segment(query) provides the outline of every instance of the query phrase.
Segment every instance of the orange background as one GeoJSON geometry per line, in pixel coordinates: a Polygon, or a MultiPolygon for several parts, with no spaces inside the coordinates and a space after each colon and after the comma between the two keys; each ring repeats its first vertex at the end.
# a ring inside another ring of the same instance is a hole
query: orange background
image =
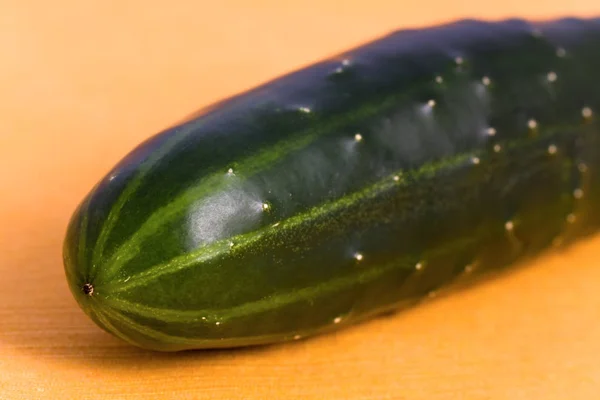
{"type": "Polygon", "coordinates": [[[287,345],[240,351],[216,351],[166,355],[137,350],[100,330],[79,310],[66,287],[61,258],[61,246],[67,221],[79,200],[106,171],[137,143],[175,121],[212,102],[400,27],[422,26],[463,17],[494,19],[513,16],[548,18],[564,15],[600,15],[598,0],[413,2],[393,0],[346,1],[306,0],[148,1],[2,0],[0,18],[0,399],[409,399],[597,399],[600,395],[600,280],[600,236],[563,253],[544,257],[531,266],[499,279],[404,312],[332,334],[287,345]]]}

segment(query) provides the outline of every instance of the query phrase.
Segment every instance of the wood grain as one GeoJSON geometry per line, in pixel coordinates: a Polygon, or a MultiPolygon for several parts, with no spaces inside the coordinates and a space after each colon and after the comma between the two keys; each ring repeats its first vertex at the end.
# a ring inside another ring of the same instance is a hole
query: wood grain
{"type": "Polygon", "coordinates": [[[466,17],[493,19],[514,16],[549,18],[564,15],[600,15],[596,0],[564,1],[441,2],[414,3],[385,0],[358,1],[308,0],[301,2],[251,0],[157,2],[134,0],[120,2],[60,0],[54,2],[3,0],[0,15],[0,276],[0,399],[438,399],[596,399],[600,390],[600,257],[600,236],[561,253],[551,254],[511,274],[396,315],[378,319],[337,333],[287,345],[242,350],[158,354],[135,349],[100,330],[81,313],[68,291],[62,268],[61,247],[66,223],[78,201],[107,170],[138,142],[205,105],[398,28],[420,26],[466,17]]]}

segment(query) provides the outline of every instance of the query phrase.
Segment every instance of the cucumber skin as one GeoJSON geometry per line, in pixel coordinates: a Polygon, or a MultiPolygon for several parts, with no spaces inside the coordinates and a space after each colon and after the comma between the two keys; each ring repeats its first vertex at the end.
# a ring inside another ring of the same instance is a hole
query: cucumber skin
{"type": "Polygon", "coordinates": [[[594,112],[600,112],[600,19],[566,19],[541,23],[513,20],[490,22],[467,20],[432,28],[399,32],[284,77],[216,105],[142,143],[109,172],[80,204],[69,223],[64,244],[64,265],[69,286],[80,307],[102,328],[136,346],[161,351],[243,346],[290,340],[334,329],[417,301],[456,282],[468,282],[533,256],[557,244],[566,244],[598,231],[600,221],[596,205],[600,200],[600,129],[594,112]]]}

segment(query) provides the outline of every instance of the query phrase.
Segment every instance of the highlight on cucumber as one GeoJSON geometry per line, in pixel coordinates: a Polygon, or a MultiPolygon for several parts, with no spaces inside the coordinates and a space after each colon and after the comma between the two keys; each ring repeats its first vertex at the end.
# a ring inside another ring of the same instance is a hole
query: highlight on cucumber
{"type": "Polygon", "coordinates": [[[156,134],[134,149],[97,183],[74,212],[64,240],[64,267],[70,289],[79,306],[98,326],[134,346],[160,351],[248,346],[295,340],[327,332],[418,303],[437,291],[469,283],[598,232],[600,220],[600,124],[600,19],[566,19],[538,22],[515,19],[493,22],[465,20],[423,29],[401,30],[267,83],[226,100],[177,125],[156,134]]]}

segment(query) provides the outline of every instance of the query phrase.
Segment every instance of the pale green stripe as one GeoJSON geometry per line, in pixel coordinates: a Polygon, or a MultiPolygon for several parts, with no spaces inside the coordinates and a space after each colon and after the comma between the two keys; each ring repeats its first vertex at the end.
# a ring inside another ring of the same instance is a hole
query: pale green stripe
{"type": "MultiPolygon", "coordinates": [[[[268,311],[302,301],[311,300],[337,292],[341,291],[350,287],[372,281],[393,270],[400,268],[413,269],[416,262],[412,256],[403,256],[385,264],[368,268],[357,267],[357,272],[346,276],[319,283],[313,286],[306,287],[274,295],[255,301],[224,309],[185,310],[169,309],[146,306],[115,297],[102,299],[104,304],[117,309],[144,317],[153,318],[166,322],[178,322],[182,323],[201,320],[210,323],[219,322],[223,323],[236,318],[268,311]]],[[[471,236],[454,241],[451,245],[430,253],[428,257],[438,257],[477,242],[481,236],[479,230],[474,230],[471,236]]]]}
{"type": "MultiPolygon", "coordinates": [[[[295,215],[283,221],[276,227],[267,226],[259,230],[239,235],[229,239],[218,241],[173,259],[165,263],[154,266],[138,274],[131,276],[127,282],[118,281],[110,282],[106,285],[106,290],[112,293],[116,293],[135,287],[144,285],[163,275],[172,273],[196,266],[202,263],[216,258],[231,251],[240,251],[266,236],[275,236],[281,231],[292,230],[308,220],[314,221],[334,212],[347,208],[358,202],[378,196],[380,192],[385,191],[395,186],[404,184],[404,180],[396,181],[392,180],[395,175],[391,175],[385,179],[359,191],[336,200],[311,209],[307,212],[295,215]],[[230,248],[230,243],[235,243],[234,247],[230,248]]],[[[417,175],[434,173],[442,165],[457,165],[466,161],[471,156],[461,156],[450,160],[445,160],[417,171],[417,175]]]]}
{"type": "MultiPolygon", "coordinates": [[[[114,335],[132,345],[136,345],[136,343],[111,323],[107,316],[105,316],[103,312],[95,308],[93,311],[99,320],[105,327],[107,329],[114,335]]],[[[109,310],[104,310],[107,311],[109,310]]]]}
{"type": "MultiPolygon", "coordinates": [[[[189,204],[193,201],[200,199],[204,196],[213,192],[226,185],[229,181],[225,179],[226,169],[208,177],[184,192],[170,202],[153,213],[132,236],[123,243],[114,253],[107,262],[100,281],[104,281],[113,277],[116,271],[139,253],[141,245],[145,239],[151,236],[174,217],[186,211],[189,204]]],[[[236,176],[250,177],[291,153],[306,147],[323,135],[324,132],[333,132],[337,127],[374,114],[393,104],[399,96],[392,96],[377,106],[372,105],[349,115],[334,119],[318,129],[310,129],[300,133],[298,138],[280,142],[261,152],[256,155],[250,156],[236,164],[235,171],[236,176]]],[[[122,204],[114,206],[122,207],[122,204]]]]}
{"type": "MultiPolygon", "coordinates": [[[[146,325],[139,323],[115,310],[108,308],[103,311],[113,320],[118,322],[145,337],[154,340],[156,344],[155,349],[159,349],[164,346],[166,351],[174,351],[186,349],[215,348],[222,348],[244,346],[265,343],[271,343],[287,339],[291,340],[295,334],[299,333],[304,336],[338,328],[341,324],[335,325],[333,324],[310,330],[286,333],[278,333],[263,335],[233,337],[221,338],[204,338],[170,335],[152,328],[146,325]]],[[[142,343],[136,343],[134,339],[126,337],[112,324],[108,323],[109,329],[113,329],[117,336],[136,346],[142,346],[142,343]]]]}
{"type": "Polygon", "coordinates": [[[166,322],[178,322],[182,323],[201,320],[208,323],[225,322],[231,319],[271,310],[305,300],[309,300],[345,289],[357,284],[361,284],[376,279],[384,274],[401,266],[409,269],[414,267],[414,263],[409,256],[405,256],[378,267],[363,269],[359,266],[357,267],[359,272],[315,285],[275,295],[256,301],[225,309],[185,310],[168,309],[146,306],[114,297],[102,299],[104,304],[117,309],[144,317],[153,318],[166,322]]]}
{"type": "MultiPolygon", "coordinates": [[[[186,349],[217,348],[227,348],[272,343],[295,339],[297,335],[303,338],[320,334],[335,330],[347,324],[355,324],[387,311],[396,309],[412,302],[405,300],[372,310],[345,320],[338,324],[327,324],[316,327],[279,333],[274,333],[263,335],[227,337],[212,338],[208,339],[170,335],[134,321],[115,310],[105,309],[107,316],[138,333],[156,341],[155,349],[169,351],[178,351],[186,349]]],[[[115,335],[136,346],[141,346],[143,343],[137,343],[132,339],[123,336],[121,332],[109,323],[109,329],[114,329],[115,335]]]]}
{"type": "Polygon", "coordinates": [[[258,230],[236,236],[232,238],[218,241],[173,259],[165,263],[157,265],[131,277],[127,282],[109,282],[105,287],[111,293],[115,293],[146,284],[162,275],[174,273],[197,265],[233,251],[239,251],[251,245],[265,236],[274,235],[283,230],[291,230],[308,220],[314,220],[365,199],[376,196],[379,192],[401,183],[389,178],[372,186],[339,199],[311,209],[304,213],[295,215],[279,223],[277,227],[268,226],[258,230]],[[232,249],[230,242],[235,244],[232,249]]]}
{"type": "MultiPolygon", "coordinates": [[[[159,343],[168,344],[177,344],[189,346],[202,345],[210,344],[211,340],[203,339],[190,338],[179,336],[170,335],[159,331],[148,326],[139,323],[125,316],[116,310],[106,308],[102,311],[113,320],[120,323],[138,333],[142,335],[155,340],[159,343]]],[[[137,345],[133,339],[127,338],[127,342],[137,345]]],[[[116,328],[115,332],[119,332],[116,328]]]]}
{"type": "MultiPolygon", "coordinates": [[[[163,264],[160,264],[133,276],[129,278],[127,282],[122,281],[110,282],[102,286],[110,293],[115,293],[138,286],[143,285],[163,275],[173,273],[216,258],[221,255],[230,251],[230,246],[228,242],[221,241],[205,247],[200,250],[183,255],[163,264]]],[[[260,238],[259,236],[246,239],[243,245],[251,244],[260,238]]]]}
{"type": "MultiPolygon", "coordinates": [[[[191,202],[215,191],[227,184],[226,169],[220,173],[216,173],[204,179],[198,184],[185,191],[168,204],[158,209],[144,222],[140,228],[117,249],[105,264],[102,277],[98,277],[100,282],[112,278],[117,270],[138,254],[143,241],[154,234],[172,218],[186,211],[188,206],[191,202]]],[[[275,150],[265,151],[241,164],[237,167],[235,173],[238,178],[240,174],[249,175],[255,174],[284,155],[304,147],[315,137],[309,136],[291,142],[285,143],[275,150]]]]}
{"type": "Polygon", "coordinates": [[[95,271],[101,262],[105,247],[109,236],[116,224],[120,213],[123,207],[128,200],[139,187],[142,182],[144,177],[167,153],[190,133],[192,129],[188,128],[179,132],[175,133],[171,139],[167,140],[165,144],[154,152],[150,157],[141,164],[138,172],[130,183],[128,183],[111,209],[107,218],[102,227],[94,248],[92,259],[91,271],[95,271]]]}
{"type": "MultiPolygon", "coordinates": [[[[352,285],[366,282],[380,276],[404,263],[406,267],[413,268],[414,262],[408,256],[400,258],[381,267],[370,270],[365,270],[354,275],[281,295],[272,296],[267,299],[245,304],[225,310],[181,311],[140,306],[120,299],[102,299],[103,311],[108,317],[142,335],[157,341],[157,345],[179,345],[183,348],[226,347],[264,343],[291,339],[296,335],[304,336],[317,334],[338,328],[341,325],[329,324],[312,328],[265,335],[207,339],[195,338],[167,334],[123,315],[121,311],[161,320],[163,322],[189,322],[189,320],[179,318],[183,315],[187,318],[199,320],[211,325],[218,321],[223,329],[227,329],[226,323],[231,319],[273,309],[298,301],[309,300],[320,295],[325,295],[352,285]],[[205,313],[218,314],[218,318],[212,317],[201,320],[205,313]]],[[[356,323],[387,310],[396,308],[400,305],[408,303],[409,299],[399,299],[399,301],[352,317],[346,323],[356,323]]],[[[443,248],[431,255],[438,255],[454,251],[478,240],[481,232],[474,231],[472,236],[453,242],[452,246],[443,248]]],[[[123,337],[122,332],[109,323],[107,327],[114,330],[116,335],[131,343],[136,344],[133,339],[123,337]]]]}

